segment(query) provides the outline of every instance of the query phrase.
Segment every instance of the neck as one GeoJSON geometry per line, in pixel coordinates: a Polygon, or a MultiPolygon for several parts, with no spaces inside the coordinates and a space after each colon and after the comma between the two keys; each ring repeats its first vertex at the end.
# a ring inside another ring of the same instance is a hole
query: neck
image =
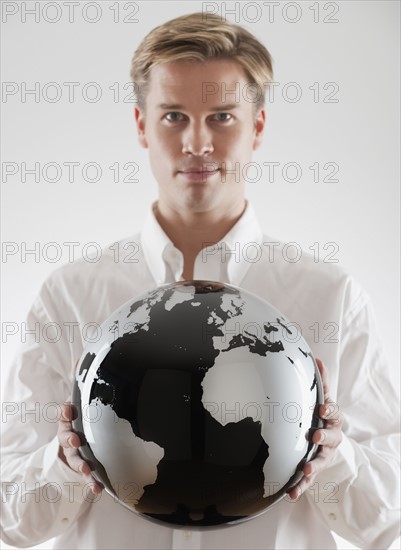
{"type": "Polygon", "coordinates": [[[157,220],[162,228],[176,247],[183,253],[184,257],[193,260],[204,247],[219,242],[235,224],[242,215],[245,209],[246,202],[244,198],[233,204],[223,212],[217,209],[212,211],[204,212],[196,212],[185,210],[179,211],[170,207],[164,203],[159,201],[155,204],[154,211],[157,220]]]}

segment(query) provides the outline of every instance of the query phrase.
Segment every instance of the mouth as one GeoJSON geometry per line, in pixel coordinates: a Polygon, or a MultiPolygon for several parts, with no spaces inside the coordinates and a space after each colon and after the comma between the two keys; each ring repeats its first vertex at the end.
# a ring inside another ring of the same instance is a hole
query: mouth
{"type": "Polygon", "coordinates": [[[201,180],[204,181],[208,178],[218,173],[221,169],[212,169],[192,168],[188,168],[190,169],[182,170],[178,171],[178,173],[185,178],[193,181],[197,181],[201,180]]]}

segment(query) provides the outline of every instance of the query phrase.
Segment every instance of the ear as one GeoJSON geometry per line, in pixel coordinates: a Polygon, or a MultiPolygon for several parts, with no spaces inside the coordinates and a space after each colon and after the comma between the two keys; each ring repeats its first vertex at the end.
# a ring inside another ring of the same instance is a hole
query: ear
{"type": "Polygon", "coordinates": [[[265,111],[264,109],[261,109],[258,113],[255,119],[254,124],[255,133],[254,137],[253,150],[254,150],[258,149],[262,142],[263,134],[264,129],[266,120],[265,111]]]}
{"type": "Polygon", "coordinates": [[[148,144],[145,135],[145,115],[143,111],[141,110],[136,106],[135,105],[134,112],[134,117],[136,122],[138,133],[138,140],[140,144],[143,148],[148,148],[148,144]]]}

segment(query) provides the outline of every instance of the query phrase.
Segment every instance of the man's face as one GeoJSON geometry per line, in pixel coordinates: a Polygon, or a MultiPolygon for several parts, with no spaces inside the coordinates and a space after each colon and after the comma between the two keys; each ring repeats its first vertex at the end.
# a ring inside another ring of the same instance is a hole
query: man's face
{"type": "Polygon", "coordinates": [[[149,93],[146,98],[146,109],[144,113],[136,107],[135,112],[141,146],[148,148],[152,171],[159,185],[159,202],[176,211],[206,212],[218,209],[224,212],[244,198],[244,175],[246,179],[246,164],[251,161],[252,153],[260,144],[264,123],[264,110],[255,117],[254,103],[247,98],[246,87],[248,82],[241,66],[234,61],[224,60],[214,60],[201,63],[195,62],[177,62],[158,65],[151,69],[149,93]]]}

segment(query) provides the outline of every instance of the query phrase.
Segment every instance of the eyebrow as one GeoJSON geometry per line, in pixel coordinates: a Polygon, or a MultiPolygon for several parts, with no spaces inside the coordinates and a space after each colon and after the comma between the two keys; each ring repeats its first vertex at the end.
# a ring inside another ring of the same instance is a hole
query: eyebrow
{"type": "MultiPolygon", "coordinates": [[[[185,109],[184,105],[180,104],[174,104],[162,103],[158,105],[158,108],[165,110],[180,110],[185,109]]],[[[230,104],[222,105],[215,107],[211,108],[210,111],[215,112],[222,112],[230,110],[232,110],[238,107],[238,104],[233,103],[235,104],[230,104]]]]}

